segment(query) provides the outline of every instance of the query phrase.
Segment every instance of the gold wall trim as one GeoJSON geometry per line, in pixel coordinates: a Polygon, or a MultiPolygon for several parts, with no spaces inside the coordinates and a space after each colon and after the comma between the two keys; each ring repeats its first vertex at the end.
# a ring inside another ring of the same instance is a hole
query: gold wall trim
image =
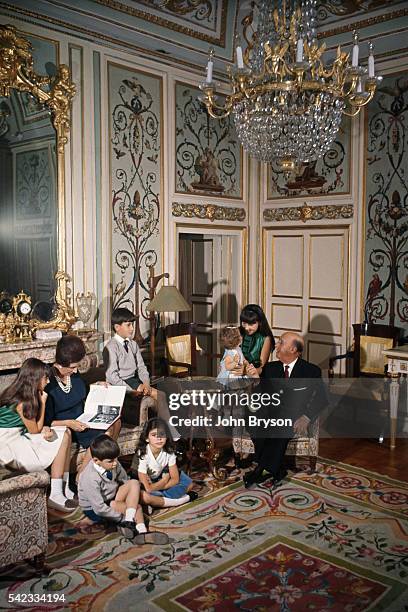
{"type": "Polygon", "coordinates": [[[318,38],[326,38],[343,33],[350,32],[354,30],[362,30],[363,28],[382,23],[408,15],[408,9],[404,8],[387,14],[381,14],[374,17],[369,18],[351,23],[346,24],[337,28],[334,28],[330,30],[322,31],[318,33],[318,38]]]}
{"type": "Polygon", "coordinates": [[[212,44],[216,44],[225,48],[226,20],[226,8],[227,4],[225,1],[223,4],[221,16],[221,25],[219,38],[202,33],[190,28],[173,22],[154,14],[128,6],[114,0],[93,0],[97,3],[101,5],[112,9],[147,21],[158,25],[181,33],[191,37],[199,39],[212,44]]]}
{"type": "Polygon", "coordinates": [[[227,207],[210,204],[197,204],[173,202],[172,207],[172,215],[175,217],[180,217],[208,219],[212,222],[216,220],[244,221],[246,217],[246,212],[244,208],[231,207],[227,207]]]}
{"type": "Polygon", "coordinates": [[[334,205],[312,206],[309,205],[305,202],[302,206],[296,207],[265,209],[263,213],[264,221],[270,222],[283,221],[302,221],[304,222],[325,219],[353,218],[353,205],[334,205]]]}

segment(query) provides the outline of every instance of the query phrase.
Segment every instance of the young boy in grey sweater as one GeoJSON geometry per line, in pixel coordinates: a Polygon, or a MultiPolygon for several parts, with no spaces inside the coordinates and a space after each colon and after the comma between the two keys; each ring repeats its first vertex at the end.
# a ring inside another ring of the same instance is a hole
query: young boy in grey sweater
{"type": "MultiPolygon", "coordinates": [[[[140,399],[147,396],[153,400],[149,406],[157,415],[168,423],[170,418],[170,414],[164,393],[158,391],[150,386],[149,374],[137,343],[133,340],[135,315],[128,308],[117,308],[112,313],[111,323],[115,334],[107,343],[103,350],[103,358],[107,382],[113,385],[126,386],[128,396],[134,399],[140,399]]],[[[122,420],[133,425],[138,425],[137,411],[134,402],[125,401],[122,416],[122,420]]],[[[174,426],[169,426],[174,441],[178,440],[180,436],[174,426]]]]}
{"type": "Polygon", "coordinates": [[[92,459],[81,473],[79,478],[78,487],[79,504],[90,524],[112,521],[118,524],[118,530],[123,536],[137,544],[151,543],[162,544],[168,541],[167,535],[157,532],[148,533],[144,521],[143,512],[139,503],[140,485],[138,481],[129,479],[124,469],[117,459],[120,452],[118,444],[110,436],[102,435],[94,439],[90,446],[92,459]]]}

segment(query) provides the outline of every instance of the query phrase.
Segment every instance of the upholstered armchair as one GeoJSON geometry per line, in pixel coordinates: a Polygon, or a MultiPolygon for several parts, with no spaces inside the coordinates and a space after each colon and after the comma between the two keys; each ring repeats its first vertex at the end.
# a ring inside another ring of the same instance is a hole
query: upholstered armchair
{"type": "Polygon", "coordinates": [[[49,482],[49,474],[45,471],[38,471],[30,473],[8,477],[0,481],[0,566],[2,567],[25,560],[30,561],[39,572],[44,571],[45,554],[48,543],[48,530],[46,493],[49,482]]]}
{"type": "Polygon", "coordinates": [[[308,458],[310,471],[315,472],[316,468],[317,457],[319,452],[319,418],[317,418],[309,424],[308,436],[296,436],[290,440],[286,452],[286,456],[301,457],[308,458]]]}
{"type": "MultiPolygon", "coordinates": [[[[308,436],[296,436],[290,440],[286,452],[286,456],[307,458],[309,462],[309,468],[311,472],[315,472],[319,448],[319,418],[317,418],[309,424],[308,436]]],[[[248,435],[243,435],[242,437],[234,436],[233,439],[233,449],[235,453],[253,454],[255,451],[253,443],[248,435]]]]}

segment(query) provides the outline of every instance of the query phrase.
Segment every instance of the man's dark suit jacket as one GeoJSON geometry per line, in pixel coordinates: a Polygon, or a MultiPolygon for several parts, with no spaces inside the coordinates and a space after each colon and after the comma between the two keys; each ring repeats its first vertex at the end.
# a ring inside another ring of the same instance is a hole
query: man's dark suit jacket
{"type": "Polygon", "coordinates": [[[312,421],[327,404],[326,392],[321,379],[321,369],[317,366],[302,359],[298,358],[293,368],[289,380],[284,378],[284,364],[279,361],[268,362],[263,369],[261,377],[261,386],[268,385],[267,381],[276,379],[285,379],[278,385],[283,387],[284,392],[282,398],[283,405],[281,409],[288,410],[295,420],[304,414],[312,421]],[[293,379],[302,379],[304,380],[294,382],[293,379]]]}

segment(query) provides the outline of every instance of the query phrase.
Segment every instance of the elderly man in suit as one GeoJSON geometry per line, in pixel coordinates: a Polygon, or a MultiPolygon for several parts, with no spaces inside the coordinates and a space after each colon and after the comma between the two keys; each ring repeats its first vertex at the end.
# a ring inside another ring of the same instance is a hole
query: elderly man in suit
{"type": "Polygon", "coordinates": [[[277,361],[269,362],[264,366],[259,389],[266,391],[279,389],[281,396],[280,416],[292,416],[293,427],[281,432],[281,438],[263,438],[252,435],[255,448],[255,459],[258,464],[257,468],[244,476],[244,484],[247,488],[254,484],[261,483],[271,478],[277,483],[286,476],[286,471],[283,466],[283,460],[289,440],[296,434],[306,436],[309,424],[327,404],[326,392],[321,377],[321,371],[319,367],[301,358],[304,345],[303,338],[298,334],[291,332],[284,332],[277,343],[276,352],[277,361]],[[295,382],[290,379],[302,379],[295,382]]]}

